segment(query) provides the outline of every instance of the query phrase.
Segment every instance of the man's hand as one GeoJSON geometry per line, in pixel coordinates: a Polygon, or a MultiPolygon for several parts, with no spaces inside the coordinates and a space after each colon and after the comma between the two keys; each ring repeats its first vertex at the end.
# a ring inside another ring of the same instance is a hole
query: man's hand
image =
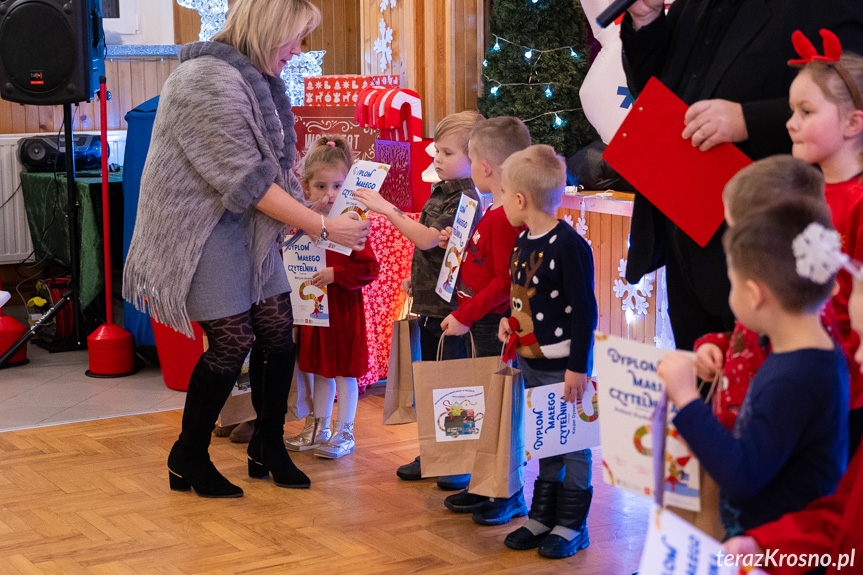
{"type": "Polygon", "coordinates": [[[402,288],[405,293],[409,296],[413,295],[412,294],[412,288],[411,277],[409,276],[402,281],[402,288]]]}
{"type": "Polygon", "coordinates": [[[574,403],[577,399],[581,399],[585,390],[587,379],[586,374],[576,372],[566,369],[564,383],[565,383],[563,399],[567,402],[574,403]]]}
{"type": "Polygon", "coordinates": [[[443,230],[440,233],[439,247],[446,248],[448,244],[452,231],[452,227],[448,226],[443,230]]]}
{"type": "Polygon", "coordinates": [[[510,327],[507,316],[501,319],[499,326],[498,337],[499,341],[505,343],[513,332],[510,327]]]}
{"type": "Polygon", "coordinates": [[[468,333],[469,327],[461,323],[450,313],[441,323],[441,327],[443,331],[443,335],[452,336],[459,336],[468,333]]]}
{"type": "Polygon", "coordinates": [[[698,377],[708,382],[713,381],[718,371],[722,368],[724,358],[720,347],[712,343],[704,343],[697,348],[695,352],[696,361],[695,366],[698,377]]]}
{"type": "Polygon", "coordinates": [[[334,268],[330,267],[327,267],[315,273],[312,277],[312,283],[315,287],[322,288],[334,282],[334,268]]]}
{"type": "Polygon", "coordinates": [[[693,400],[700,400],[696,384],[696,375],[693,363],[687,354],[677,351],[673,351],[666,354],[659,363],[657,370],[657,374],[663,381],[668,398],[681,410],[693,400]]]}
{"type": "Polygon", "coordinates": [[[681,136],[685,139],[691,139],[693,147],[698,147],[701,151],[706,151],[719,144],[730,142],[735,143],[749,139],[741,104],[720,99],[698,101],[688,108],[684,118],[685,128],[681,136]]]}

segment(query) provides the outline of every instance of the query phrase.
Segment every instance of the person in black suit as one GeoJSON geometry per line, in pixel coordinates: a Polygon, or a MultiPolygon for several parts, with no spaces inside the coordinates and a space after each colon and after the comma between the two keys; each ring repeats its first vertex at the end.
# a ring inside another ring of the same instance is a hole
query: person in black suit
{"type": "MultiPolygon", "coordinates": [[[[808,38],[817,38],[819,29],[827,28],[837,34],[844,48],[863,54],[863,0],[675,0],[666,14],[663,0],[637,0],[626,13],[621,29],[624,68],[631,93],[636,96],[654,75],[689,105],[682,136],[704,151],[724,142],[732,142],[753,160],[780,153],[790,153],[791,141],[784,125],[790,116],[788,90],[797,70],[787,67],[787,60],[797,57],[790,38],[794,30],[801,29],[808,38]]],[[[643,275],[665,264],[670,318],[678,349],[692,349],[695,339],[708,332],[731,331],[734,319],[728,304],[729,284],[721,240],[724,224],[703,249],[638,193],[634,204],[626,280],[636,284],[643,275]]],[[[698,200],[699,189],[691,190],[693,202],[698,200]]],[[[670,187],[674,185],[673,174],[668,175],[670,187]]]]}

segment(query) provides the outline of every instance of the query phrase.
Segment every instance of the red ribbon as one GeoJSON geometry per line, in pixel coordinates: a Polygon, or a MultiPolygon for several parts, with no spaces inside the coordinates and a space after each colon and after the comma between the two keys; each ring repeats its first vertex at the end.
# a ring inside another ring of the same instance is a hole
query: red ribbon
{"type": "Polygon", "coordinates": [[[508,337],[503,357],[503,361],[511,361],[515,360],[516,354],[516,349],[519,344],[523,346],[529,346],[538,342],[534,333],[530,333],[520,337],[517,332],[520,328],[520,324],[516,317],[510,316],[507,320],[512,333],[508,337]]]}

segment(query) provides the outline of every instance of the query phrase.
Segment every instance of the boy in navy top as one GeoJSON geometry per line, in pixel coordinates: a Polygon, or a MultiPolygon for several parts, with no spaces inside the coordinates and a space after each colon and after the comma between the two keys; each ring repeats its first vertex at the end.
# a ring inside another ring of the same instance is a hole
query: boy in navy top
{"type": "Polygon", "coordinates": [[[824,329],[818,311],[833,292],[835,273],[803,278],[797,270],[806,269],[805,260],[800,261],[802,232],[813,222],[832,230],[831,219],[823,202],[799,200],[777,204],[748,215],[727,231],[724,238],[731,288],[729,303],[739,321],[770,338],[772,351],[756,373],[731,431],[723,426],[696,392],[694,366],[687,356],[678,352],[668,353],[659,364],[658,375],[663,379],[668,397],[679,409],[674,425],[720,488],[720,512],[728,537],[776,519],[834,491],[847,463],[849,378],[844,354],[824,329]]]}
{"type": "MultiPolygon", "coordinates": [[[[564,400],[570,402],[582,397],[592,360],[593,333],[597,323],[597,305],[594,293],[594,265],[591,251],[585,240],[568,224],[555,216],[566,182],[565,161],[548,145],[534,145],[509,157],[503,164],[501,201],[507,218],[512,225],[528,227],[518,237],[511,259],[510,316],[501,320],[498,337],[507,343],[507,353],[517,353],[526,388],[565,382],[564,400]]],[[[550,559],[570,556],[589,545],[586,520],[592,498],[590,449],[540,460],[528,522],[505,538],[505,546],[519,550],[539,548],[539,554],[550,559]]]]}

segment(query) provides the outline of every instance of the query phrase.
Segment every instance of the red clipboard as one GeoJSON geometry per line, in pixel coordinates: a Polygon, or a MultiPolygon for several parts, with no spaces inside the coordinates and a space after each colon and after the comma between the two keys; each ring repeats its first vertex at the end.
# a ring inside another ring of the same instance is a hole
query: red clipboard
{"type": "Polygon", "coordinates": [[[685,127],[684,118],[688,106],[657,79],[651,78],[604,152],[602,157],[642,194],[701,247],[705,246],[723,222],[724,216],[722,193],[724,186],[738,171],[753,162],[731,143],[721,144],[704,153],[680,136],[685,127]]]}

